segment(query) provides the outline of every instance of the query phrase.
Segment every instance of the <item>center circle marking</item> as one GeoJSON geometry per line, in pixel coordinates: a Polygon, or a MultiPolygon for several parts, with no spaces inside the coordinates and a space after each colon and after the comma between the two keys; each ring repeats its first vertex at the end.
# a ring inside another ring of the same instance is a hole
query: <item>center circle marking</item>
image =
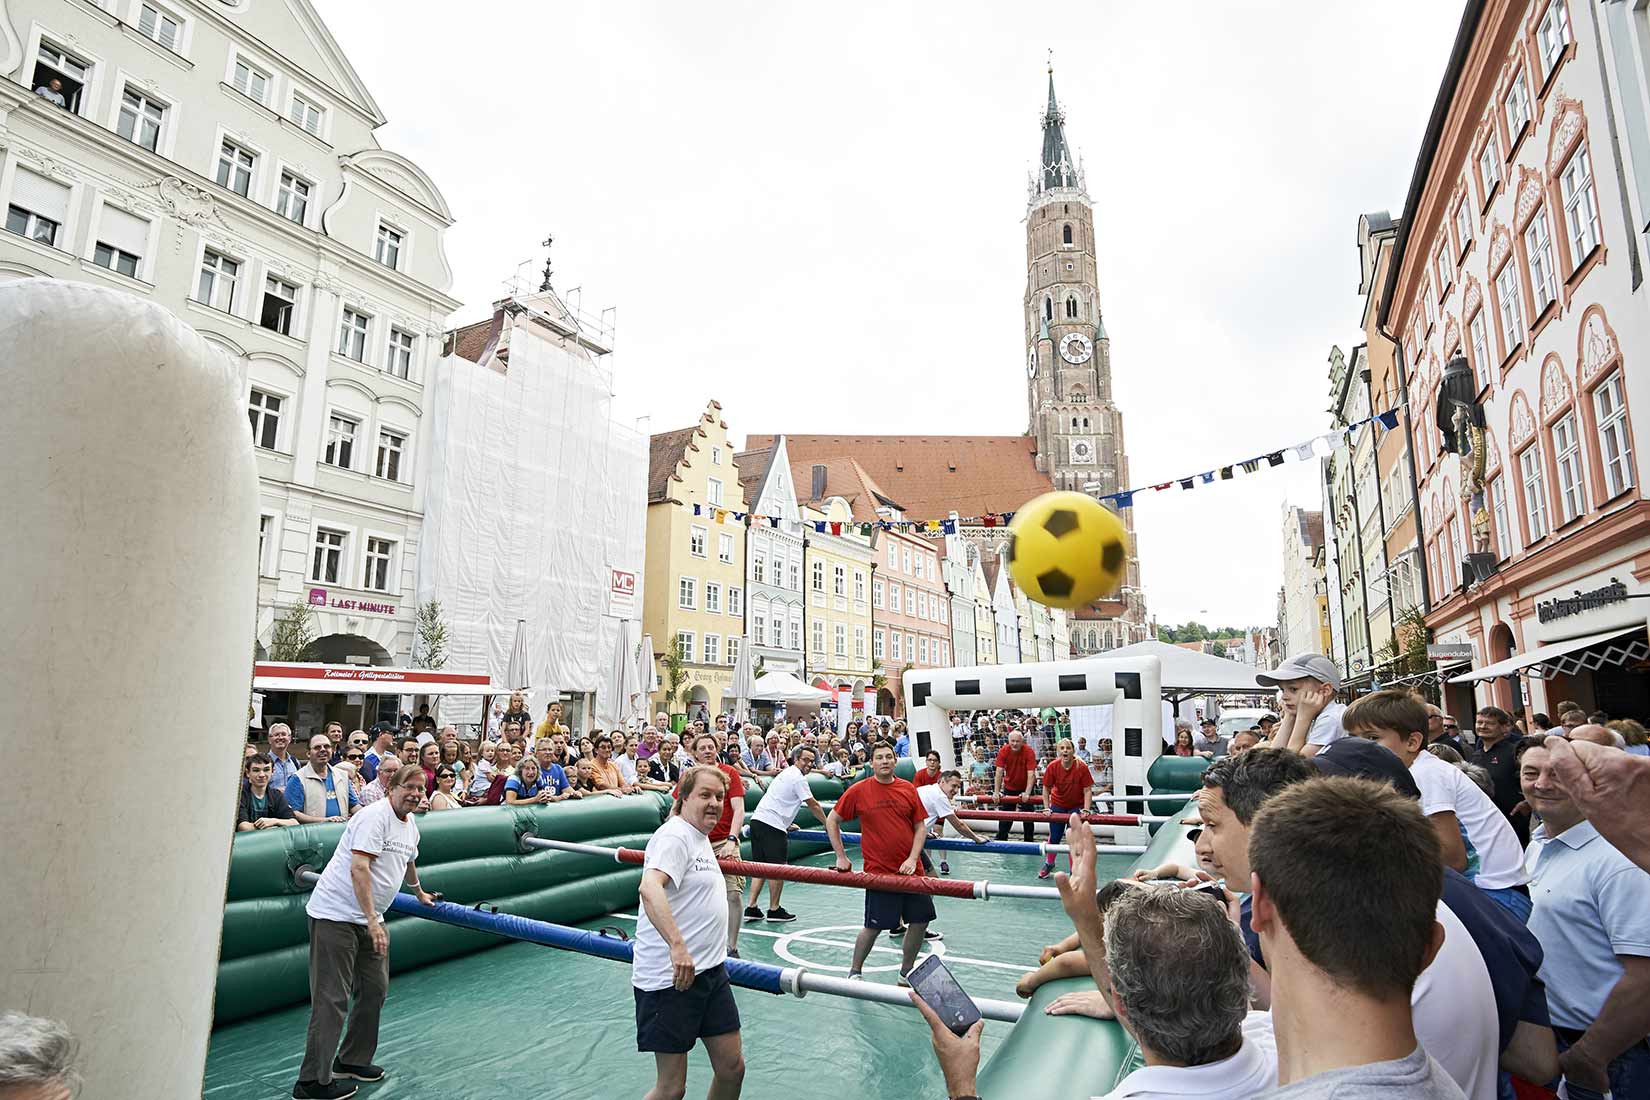
{"type": "MultiPolygon", "coordinates": [[[[843,925],[801,930],[785,934],[775,941],[773,947],[774,953],[786,962],[813,970],[848,973],[850,966],[819,963],[798,957],[791,949],[792,943],[802,937],[814,937],[833,932],[847,932],[857,935],[863,928],[858,925],[843,925]]],[[[946,953],[944,941],[929,941],[924,945],[928,952],[943,957],[946,953]]],[[[900,963],[878,966],[866,965],[861,973],[898,971],[900,963]]],[[[886,938],[885,930],[879,930],[879,939],[886,938]]],[[[919,961],[924,953],[919,951],[919,961]]],[[[846,947],[851,951],[852,944],[846,947]]]]}

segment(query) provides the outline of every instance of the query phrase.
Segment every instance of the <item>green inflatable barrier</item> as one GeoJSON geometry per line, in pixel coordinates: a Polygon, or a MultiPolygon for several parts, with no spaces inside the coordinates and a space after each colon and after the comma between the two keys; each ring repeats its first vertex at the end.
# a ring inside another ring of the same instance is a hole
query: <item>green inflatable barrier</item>
{"type": "Polygon", "coordinates": [[[1185,792],[1194,793],[1202,787],[1201,777],[1209,762],[1201,757],[1183,757],[1164,755],[1155,760],[1148,771],[1148,784],[1154,792],[1185,792]]]}

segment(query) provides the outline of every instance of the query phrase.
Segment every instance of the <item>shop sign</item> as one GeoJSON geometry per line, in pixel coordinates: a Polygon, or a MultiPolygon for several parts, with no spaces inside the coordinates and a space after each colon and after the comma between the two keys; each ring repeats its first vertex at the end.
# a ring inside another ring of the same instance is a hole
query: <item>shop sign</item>
{"type": "Polygon", "coordinates": [[[362,600],[346,597],[331,597],[328,590],[324,588],[310,588],[308,595],[308,602],[310,606],[327,608],[332,610],[395,616],[398,609],[396,603],[362,600]]]}
{"type": "Polygon", "coordinates": [[[637,573],[630,571],[610,568],[610,600],[609,615],[620,618],[634,618],[636,610],[635,603],[637,583],[637,573]]]}
{"type": "Polygon", "coordinates": [[[1471,660],[1473,656],[1473,646],[1469,643],[1430,643],[1426,646],[1428,659],[1436,661],[1445,660],[1471,660]]]}
{"type": "Polygon", "coordinates": [[[1625,601],[1629,598],[1626,585],[1611,577],[1611,583],[1587,592],[1576,591],[1573,596],[1557,598],[1537,603],[1536,608],[1539,622],[1544,623],[1573,616],[1625,601]]]}

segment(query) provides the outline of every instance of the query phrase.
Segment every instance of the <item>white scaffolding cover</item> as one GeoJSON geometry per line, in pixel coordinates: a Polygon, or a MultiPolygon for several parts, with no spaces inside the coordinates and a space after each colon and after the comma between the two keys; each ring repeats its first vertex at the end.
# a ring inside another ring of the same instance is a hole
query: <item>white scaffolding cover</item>
{"type": "Polygon", "coordinates": [[[448,665],[489,672],[503,682],[519,618],[524,619],[532,714],[540,715],[552,691],[597,692],[597,721],[612,725],[618,701],[606,699],[621,639],[620,620],[612,615],[612,570],[635,574],[632,619],[642,613],[648,437],[611,419],[612,374],[606,363],[575,345],[563,349],[523,315],[510,320],[508,371],[449,355],[438,363],[431,397],[429,474],[418,591],[420,600],[440,599],[448,627],[448,665]]]}

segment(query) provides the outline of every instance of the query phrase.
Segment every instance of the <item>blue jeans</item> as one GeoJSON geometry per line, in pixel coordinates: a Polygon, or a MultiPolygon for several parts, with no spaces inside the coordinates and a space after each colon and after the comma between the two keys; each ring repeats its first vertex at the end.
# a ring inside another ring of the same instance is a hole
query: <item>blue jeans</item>
{"type": "MultiPolygon", "coordinates": [[[[1650,1100],[1650,1043],[1641,1040],[1612,1060],[1606,1068],[1614,1100],[1650,1100]]],[[[1583,1033],[1572,1029],[1554,1027],[1558,1050],[1562,1053],[1577,1041],[1583,1033]]],[[[1567,1090],[1571,1100],[1600,1100],[1602,1093],[1570,1082],[1567,1090]]]]}
{"type": "Polygon", "coordinates": [[[1515,887],[1492,889],[1479,887],[1485,894],[1515,916],[1522,923],[1527,924],[1532,908],[1532,901],[1527,892],[1515,887]]]}
{"type": "MultiPolygon", "coordinates": [[[[1077,812],[1077,808],[1066,808],[1051,804],[1051,813],[1055,817],[1049,824],[1049,844],[1057,845],[1062,843],[1069,825],[1069,817],[1072,813],[1077,812]]],[[[1046,857],[1046,865],[1053,866],[1055,862],[1055,855],[1051,852],[1046,857]]]]}

